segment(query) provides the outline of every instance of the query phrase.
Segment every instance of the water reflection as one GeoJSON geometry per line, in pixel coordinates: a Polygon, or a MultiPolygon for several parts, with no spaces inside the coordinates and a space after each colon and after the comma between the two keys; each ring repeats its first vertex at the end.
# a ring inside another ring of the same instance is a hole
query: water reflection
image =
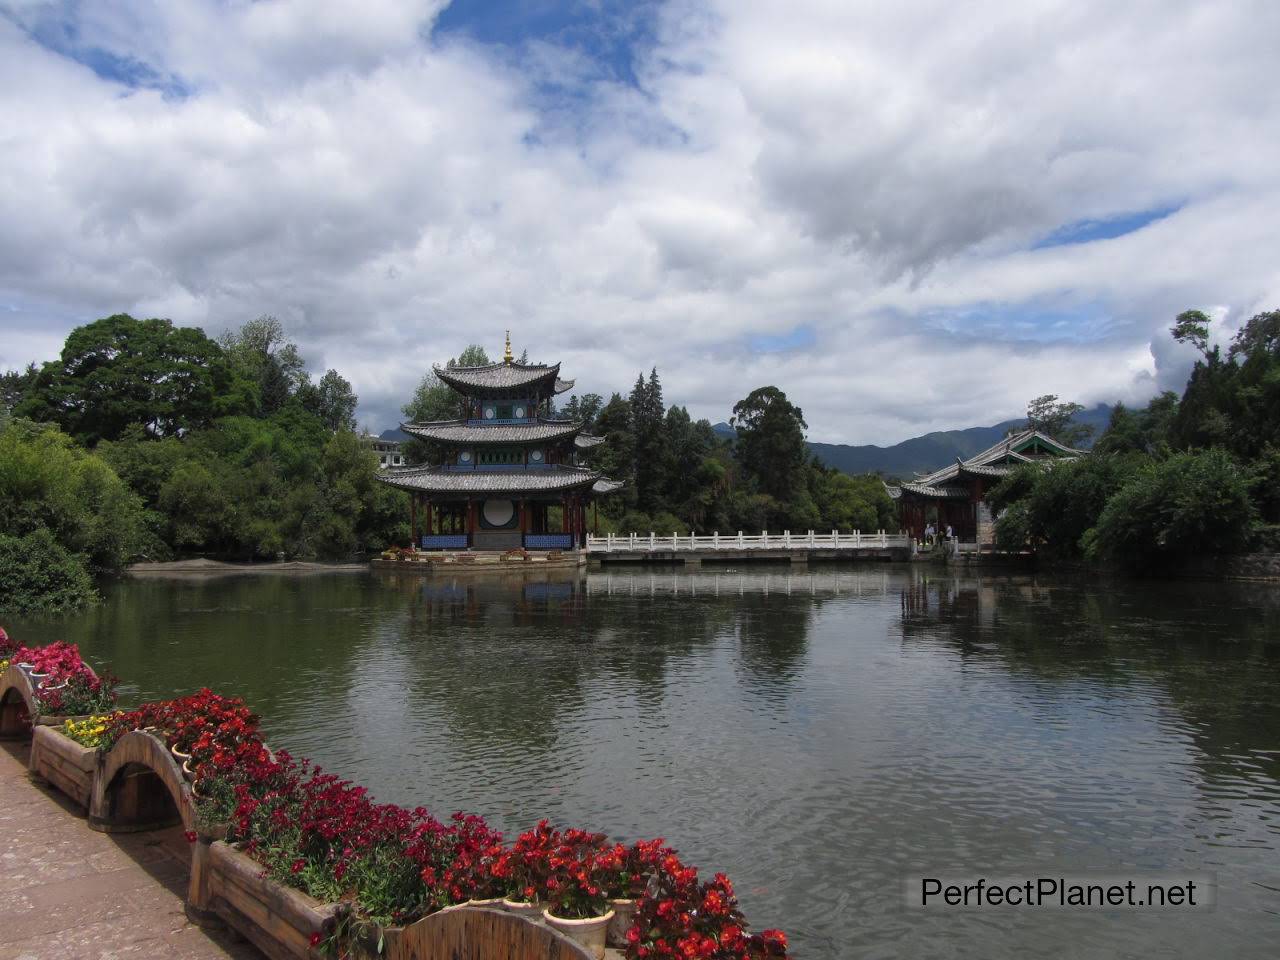
{"type": "Polygon", "coordinates": [[[627,836],[664,835],[695,862],[733,875],[751,917],[793,932],[798,953],[812,957],[946,956],[1055,957],[1070,943],[1073,956],[1270,956],[1276,911],[1280,755],[1280,590],[1250,585],[1103,582],[1040,576],[959,576],[929,567],[872,566],[681,571],[619,568],[556,579],[431,579],[375,576],[128,583],[111,592],[107,603],[77,619],[13,625],[24,639],[72,639],[133,682],[132,697],[161,696],[207,684],[245,696],[263,713],[272,740],[372,785],[384,799],[482,811],[506,829],[521,828],[545,815],[627,836]],[[919,914],[902,909],[902,877],[923,871],[1077,872],[1215,870],[1222,890],[1213,915],[919,914]]]}

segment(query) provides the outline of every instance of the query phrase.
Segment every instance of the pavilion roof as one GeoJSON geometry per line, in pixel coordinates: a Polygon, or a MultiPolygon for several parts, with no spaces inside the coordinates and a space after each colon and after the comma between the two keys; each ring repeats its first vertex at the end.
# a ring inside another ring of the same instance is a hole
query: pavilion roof
{"type": "Polygon", "coordinates": [[[593,448],[605,442],[605,438],[597,436],[582,434],[578,434],[575,438],[575,446],[579,449],[588,449],[593,448]]]}
{"type": "Polygon", "coordinates": [[[548,365],[523,364],[515,362],[501,362],[486,365],[462,367],[434,366],[433,370],[442,382],[465,394],[508,393],[512,391],[536,388],[544,385],[559,393],[572,388],[575,382],[559,379],[559,363],[548,365]]]}
{"type": "Polygon", "coordinates": [[[582,468],[560,465],[524,470],[462,470],[434,467],[421,467],[398,470],[387,470],[378,475],[378,480],[400,489],[437,494],[508,494],[569,491],[593,486],[598,482],[614,483],[599,472],[582,468]]]}
{"type": "Polygon", "coordinates": [[[425,422],[402,424],[402,429],[406,432],[424,439],[453,444],[526,444],[551,442],[572,437],[582,429],[582,423],[569,420],[555,420],[539,418],[536,422],[522,423],[489,423],[458,420],[425,422]]]}
{"type": "Polygon", "coordinates": [[[957,459],[955,463],[917,479],[913,485],[903,484],[903,490],[910,486],[937,486],[957,477],[962,473],[987,476],[1002,476],[1008,471],[1010,463],[1031,462],[1032,458],[1024,455],[1021,451],[1038,443],[1055,451],[1058,457],[1071,458],[1082,455],[1084,451],[1069,447],[1039,431],[1027,429],[1006,437],[992,446],[965,460],[957,459]]]}
{"type": "Polygon", "coordinates": [[[908,493],[923,497],[937,499],[967,499],[970,495],[969,490],[963,487],[949,486],[932,486],[921,483],[903,483],[898,488],[886,487],[892,499],[898,499],[902,493],[908,493]]]}

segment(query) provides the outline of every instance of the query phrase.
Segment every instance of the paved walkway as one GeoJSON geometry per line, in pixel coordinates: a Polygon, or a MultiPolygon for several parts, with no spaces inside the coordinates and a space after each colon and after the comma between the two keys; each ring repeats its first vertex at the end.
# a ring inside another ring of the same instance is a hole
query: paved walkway
{"type": "Polygon", "coordinates": [[[26,776],[28,744],[0,743],[0,903],[0,960],[111,960],[118,958],[173,958],[180,960],[261,960],[261,953],[224,933],[207,934],[187,921],[182,908],[187,883],[189,850],[179,828],[151,833],[106,835],[89,830],[82,815],[55,790],[36,787],[26,776]]]}

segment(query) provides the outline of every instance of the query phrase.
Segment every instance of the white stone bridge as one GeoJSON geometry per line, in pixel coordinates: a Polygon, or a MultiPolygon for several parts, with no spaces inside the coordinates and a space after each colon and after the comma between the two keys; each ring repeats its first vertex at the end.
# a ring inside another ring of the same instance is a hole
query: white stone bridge
{"type": "Polygon", "coordinates": [[[587,536],[585,549],[589,559],[607,563],[626,562],[699,564],[706,562],[764,561],[806,563],[812,560],[829,560],[867,558],[906,560],[911,556],[913,542],[908,534],[891,534],[881,530],[874,533],[832,531],[820,534],[813,531],[798,533],[725,534],[660,536],[654,533],[621,535],[587,536]]]}

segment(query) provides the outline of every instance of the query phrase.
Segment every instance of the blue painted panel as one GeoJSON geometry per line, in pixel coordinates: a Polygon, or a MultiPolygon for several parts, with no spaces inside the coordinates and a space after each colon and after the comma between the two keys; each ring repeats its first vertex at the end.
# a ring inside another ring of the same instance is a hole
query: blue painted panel
{"type": "Polygon", "coordinates": [[[554,534],[525,534],[524,539],[525,548],[538,549],[573,549],[573,539],[572,534],[564,533],[554,534]]]}
{"type": "Polygon", "coordinates": [[[468,537],[464,534],[459,535],[425,535],[421,537],[421,549],[427,550],[438,549],[466,549],[468,545],[468,537]]]}

